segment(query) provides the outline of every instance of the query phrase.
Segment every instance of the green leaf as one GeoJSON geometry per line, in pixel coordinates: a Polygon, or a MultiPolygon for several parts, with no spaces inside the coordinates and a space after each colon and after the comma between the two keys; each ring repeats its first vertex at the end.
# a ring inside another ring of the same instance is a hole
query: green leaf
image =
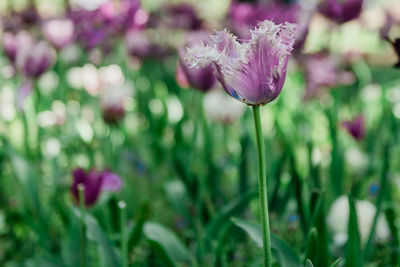
{"type": "Polygon", "coordinates": [[[329,239],[328,232],[326,224],[325,203],[325,195],[321,194],[317,203],[313,217],[313,222],[312,226],[316,229],[318,235],[317,251],[315,251],[312,259],[314,264],[317,266],[329,266],[330,259],[329,246],[328,248],[329,243],[329,239]]]}
{"type": "Polygon", "coordinates": [[[135,225],[132,228],[129,235],[128,246],[128,251],[132,251],[134,247],[138,244],[141,238],[143,231],[143,226],[149,215],[149,203],[145,203],[140,206],[140,207],[136,221],[135,225]]]}
{"type": "Polygon", "coordinates": [[[307,241],[306,249],[306,253],[305,258],[308,259],[313,260],[311,261],[317,262],[318,258],[318,249],[321,244],[319,244],[318,236],[318,232],[316,228],[314,227],[312,227],[308,234],[307,241]]]}
{"type": "Polygon", "coordinates": [[[341,261],[343,259],[339,258],[333,262],[330,266],[331,267],[337,267],[341,261]]]}
{"type": "Polygon", "coordinates": [[[144,234],[148,240],[155,251],[166,266],[176,266],[176,262],[190,261],[194,258],[191,253],[172,231],[161,225],[157,223],[152,222],[148,222],[143,226],[144,234]]]}
{"type": "MultiPolygon", "coordinates": [[[[101,259],[100,261],[104,266],[117,267],[121,266],[121,258],[119,254],[117,249],[113,246],[108,238],[104,233],[96,219],[93,216],[86,212],[84,215],[86,230],[86,235],[88,239],[96,243],[98,247],[99,255],[101,259]]],[[[80,210],[75,207],[71,207],[74,213],[80,220],[81,216],[80,210]]]]}
{"type": "MultiPolygon", "coordinates": [[[[272,252],[278,262],[279,262],[280,266],[289,267],[298,267],[302,265],[298,256],[294,250],[290,247],[282,240],[273,234],[271,234],[271,246],[272,252]]],[[[231,221],[237,226],[245,231],[250,237],[259,247],[263,247],[262,234],[262,230],[260,225],[256,223],[247,221],[242,219],[232,218],[231,221]]]]}
{"type": "Polygon", "coordinates": [[[314,267],[314,266],[310,259],[307,259],[305,262],[305,267],[314,267]]]}
{"type": "Polygon", "coordinates": [[[348,240],[346,246],[346,256],[345,267],[362,266],[362,257],[360,239],[358,226],[357,219],[357,215],[355,205],[353,201],[349,195],[349,205],[350,209],[348,229],[348,240]]]}
{"type": "Polygon", "coordinates": [[[207,225],[206,230],[206,236],[211,239],[216,237],[220,228],[224,225],[229,222],[229,218],[242,212],[245,210],[249,202],[254,198],[258,196],[258,191],[251,191],[244,194],[238,198],[234,200],[224,207],[219,215],[211,222],[207,225]]]}

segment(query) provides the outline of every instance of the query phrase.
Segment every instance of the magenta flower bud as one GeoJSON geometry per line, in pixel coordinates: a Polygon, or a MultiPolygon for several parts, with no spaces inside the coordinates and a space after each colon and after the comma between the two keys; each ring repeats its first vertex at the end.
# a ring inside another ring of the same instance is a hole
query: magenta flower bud
{"type": "Polygon", "coordinates": [[[348,132],[351,135],[358,141],[364,138],[365,134],[365,127],[364,116],[361,114],[350,121],[343,121],[341,124],[348,132]]]}
{"type": "Polygon", "coordinates": [[[363,0],[325,0],[319,4],[318,9],[320,13],[332,20],[338,23],[344,23],[359,17],[362,10],[363,0]]]}
{"type": "Polygon", "coordinates": [[[275,24],[271,21],[266,20],[260,23],[258,27],[251,31],[251,39],[247,41],[239,42],[236,37],[231,34],[226,30],[217,32],[211,38],[210,44],[206,45],[203,43],[196,47],[188,48],[186,60],[191,67],[204,67],[211,63],[213,65],[216,77],[226,92],[233,97],[238,100],[249,105],[263,105],[272,101],[279,95],[285,81],[288,61],[295,41],[297,29],[297,25],[289,23],[281,24],[275,24]]]}
{"type": "MultiPolygon", "coordinates": [[[[201,91],[207,91],[214,87],[216,80],[213,71],[213,67],[211,63],[203,67],[197,68],[190,68],[184,58],[187,56],[186,50],[182,46],[178,52],[179,57],[177,73],[180,75],[183,75],[190,86],[201,91]]],[[[185,46],[192,46],[198,43],[202,42],[207,45],[211,41],[208,34],[204,30],[199,32],[194,32],[188,33],[186,42],[185,46]]]]}
{"type": "Polygon", "coordinates": [[[74,39],[74,25],[71,19],[53,19],[44,23],[43,28],[43,32],[47,39],[58,49],[60,49],[70,44],[74,39]]]}
{"type": "Polygon", "coordinates": [[[77,203],[79,203],[79,196],[78,185],[81,184],[84,186],[85,203],[87,207],[94,205],[99,197],[102,191],[119,192],[122,188],[122,181],[120,177],[113,173],[108,170],[104,170],[100,172],[95,170],[91,170],[87,172],[81,168],[77,168],[72,172],[73,180],[70,190],[72,195],[77,203]]]}
{"type": "Polygon", "coordinates": [[[37,78],[41,76],[52,64],[54,59],[54,55],[53,52],[46,42],[41,41],[41,42],[34,43],[30,45],[25,45],[18,51],[16,61],[16,66],[25,76],[33,78],[37,78]]]}

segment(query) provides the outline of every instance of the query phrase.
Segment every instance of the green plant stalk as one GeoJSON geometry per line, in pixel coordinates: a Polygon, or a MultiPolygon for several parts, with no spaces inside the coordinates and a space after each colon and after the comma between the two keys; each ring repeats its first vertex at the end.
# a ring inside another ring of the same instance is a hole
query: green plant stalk
{"type": "Polygon", "coordinates": [[[80,249],[79,253],[79,257],[80,267],[85,267],[86,265],[86,248],[85,227],[85,188],[83,184],[78,184],[79,199],[80,207],[80,216],[81,214],[80,223],[80,245],[79,249],[80,249]]]}
{"type": "Polygon", "coordinates": [[[258,164],[259,174],[258,178],[259,186],[259,196],[261,215],[261,220],[263,236],[264,263],[264,267],[271,267],[271,246],[270,235],[269,220],[268,205],[267,188],[266,173],[265,156],[264,143],[262,135],[262,129],[260,117],[260,113],[259,106],[253,106],[252,108],[256,135],[258,155],[258,164]]]}
{"type": "Polygon", "coordinates": [[[374,216],[373,221],[367,242],[364,249],[364,259],[367,260],[370,258],[370,254],[372,249],[372,243],[375,233],[377,222],[382,209],[382,204],[387,194],[387,189],[388,179],[387,177],[390,166],[389,165],[390,158],[389,149],[389,145],[391,144],[387,144],[384,148],[384,152],[382,169],[380,177],[380,189],[377,197],[376,208],[376,212],[374,216]]]}
{"type": "Polygon", "coordinates": [[[128,243],[126,231],[126,204],[124,201],[120,201],[118,204],[118,205],[120,212],[120,225],[121,231],[120,229],[121,239],[122,261],[123,264],[121,265],[124,267],[128,267],[128,243]]]}

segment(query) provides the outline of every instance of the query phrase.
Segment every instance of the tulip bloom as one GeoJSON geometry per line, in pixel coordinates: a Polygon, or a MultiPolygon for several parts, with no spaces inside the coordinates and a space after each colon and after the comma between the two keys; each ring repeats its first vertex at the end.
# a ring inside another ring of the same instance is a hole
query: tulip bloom
{"type": "Polygon", "coordinates": [[[251,31],[251,39],[241,42],[226,30],[217,32],[211,39],[210,44],[203,44],[192,48],[188,48],[186,60],[191,67],[202,67],[212,64],[216,78],[229,95],[242,102],[252,106],[256,134],[258,157],[258,173],[259,195],[262,230],[263,235],[264,267],[271,267],[271,248],[268,205],[266,172],[264,144],[259,106],[273,101],[280,93],[285,80],[288,61],[295,41],[297,30],[297,25],[289,23],[281,24],[276,24],[267,20],[260,23],[258,27],[251,31]]]}
{"type": "Polygon", "coordinates": [[[227,93],[236,99],[246,104],[256,106],[263,105],[272,101],[279,95],[283,86],[286,76],[286,71],[289,58],[296,38],[297,26],[290,23],[280,24],[279,25],[267,20],[260,23],[258,27],[251,31],[251,39],[247,41],[239,42],[236,36],[234,36],[226,30],[216,32],[216,35],[211,36],[211,43],[208,45],[202,44],[196,47],[188,48],[186,60],[191,67],[204,67],[211,63],[214,68],[214,72],[217,79],[227,93]]]}
{"type": "Polygon", "coordinates": [[[319,12],[327,17],[332,20],[338,23],[344,23],[359,17],[362,10],[363,0],[324,0],[318,7],[319,12]]]}
{"type": "Polygon", "coordinates": [[[285,4],[275,1],[271,3],[267,4],[261,3],[254,4],[247,2],[242,2],[232,1],[229,11],[228,16],[229,22],[231,26],[234,33],[238,35],[239,38],[244,39],[250,39],[251,37],[249,30],[257,26],[260,21],[267,20],[271,20],[277,23],[282,23],[287,22],[294,23],[298,21],[299,14],[301,10],[299,5],[295,4],[285,4]]]}
{"type": "Polygon", "coordinates": [[[72,42],[74,38],[74,25],[72,21],[73,20],[65,19],[54,19],[46,22],[43,26],[43,30],[44,34],[49,41],[58,49],[60,49],[66,46],[72,42]]]}
{"type": "Polygon", "coordinates": [[[331,54],[325,51],[321,51],[316,53],[303,56],[301,65],[304,67],[306,82],[306,91],[303,99],[309,99],[317,96],[324,92],[324,89],[328,89],[334,87],[338,85],[346,85],[354,83],[354,75],[350,72],[341,70],[338,60],[331,54]]]}
{"type": "MultiPolygon", "coordinates": [[[[211,64],[205,66],[200,68],[190,68],[185,60],[186,54],[186,49],[182,48],[178,50],[179,59],[177,69],[177,76],[181,86],[186,87],[187,84],[194,88],[204,92],[209,90],[215,86],[216,79],[213,73],[213,68],[211,64]]],[[[209,43],[210,41],[208,34],[202,31],[200,32],[196,32],[188,33],[186,44],[188,46],[190,46],[200,42],[209,43]]]]}
{"type": "Polygon", "coordinates": [[[132,89],[129,83],[124,85],[121,85],[108,87],[104,90],[101,96],[100,102],[104,121],[110,124],[114,124],[121,120],[124,117],[125,113],[124,103],[124,99],[132,95],[132,89]]]}
{"type": "Polygon", "coordinates": [[[365,134],[365,126],[364,119],[363,115],[359,115],[350,121],[343,121],[341,124],[356,140],[360,140],[364,138],[365,134]]]}
{"type": "Polygon", "coordinates": [[[95,204],[102,191],[117,192],[121,190],[122,186],[122,181],[120,177],[113,173],[107,170],[104,170],[100,172],[95,170],[91,170],[87,172],[80,168],[76,168],[72,173],[73,177],[73,182],[70,189],[73,196],[76,202],[79,203],[79,196],[78,185],[80,184],[84,185],[85,203],[86,206],[91,206],[95,204]]]}

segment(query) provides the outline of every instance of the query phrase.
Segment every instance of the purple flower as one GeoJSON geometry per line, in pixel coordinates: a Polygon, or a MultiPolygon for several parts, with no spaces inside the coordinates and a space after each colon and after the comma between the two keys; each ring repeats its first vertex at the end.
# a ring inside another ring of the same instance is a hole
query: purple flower
{"type": "Polygon", "coordinates": [[[79,198],[78,185],[80,184],[84,185],[85,201],[86,206],[90,206],[94,205],[103,190],[106,191],[117,192],[121,190],[122,186],[122,181],[120,177],[113,173],[107,170],[104,170],[100,172],[95,170],[91,170],[87,172],[80,168],[76,168],[72,173],[73,178],[73,182],[70,189],[73,196],[76,202],[79,203],[79,198]]]}
{"type": "Polygon", "coordinates": [[[325,51],[321,51],[314,54],[306,55],[302,58],[302,64],[305,68],[306,86],[306,90],[304,98],[307,99],[317,96],[325,90],[322,89],[331,88],[339,84],[350,84],[354,81],[354,77],[351,73],[339,70],[339,63],[334,56],[325,51]]]}
{"type": "Polygon", "coordinates": [[[72,42],[74,38],[74,25],[72,21],[73,20],[65,19],[53,19],[44,23],[43,28],[43,32],[46,37],[56,48],[60,49],[66,46],[72,42]]]}
{"type": "Polygon", "coordinates": [[[28,45],[23,45],[21,49],[18,50],[16,60],[16,66],[26,77],[33,78],[38,78],[51,66],[53,62],[54,56],[53,52],[46,42],[41,41],[39,42],[35,42],[28,45]]]}
{"type": "MultiPolygon", "coordinates": [[[[216,79],[213,73],[213,67],[211,63],[203,67],[197,68],[190,68],[187,62],[185,62],[185,58],[187,55],[186,51],[183,47],[178,50],[179,59],[178,62],[177,74],[184,75],[180,78],[184,79],[183,76],[184,76],[189,85],[194,88],[203,91],[207,91],[214,87],[216,79]]],[[[202,42],[207,45],[211,41],[207,32],[203,31],[198,32],[194,32],[188,33],[185,47],[186,46],[192,46],[198,43],[202,42]]]]}
{"type": "Polygon", "coordinates": [[[17,55],[18,52],[25,46],[29,46],[33,43],[33,39],[32,38],[28,33],[24,31],[21,31],[16,34],[11,33],[9,32],[5,32],[3,36],[2,45],[3,43],[3,49],[5,54],[13,65],[16,63],[17,55]]]}
{"type": "Polygon", "coordinates": [[[3,16],[1,20],[4,32],[10,31],[13,32],[17,32],[21,30],[26,29],[32,26],[38,25],[39,24],[41,19],[34,5],[29,5],[29,6],[21,11],[12,11],[9,15],[3,16]]]}
{"type": "Polygon", "coordinates": [[[130,30],[125,36],[125,43],[129,54],[140,59],[151,58],[160,58],[164,57],[170,53],[169,49],[166,47],[153,41],[150,35],[147,31],[143,30],[130,30]]]}
{"type": "Polygon", "coordinates": [[[123,33],[131,29],[135,29],[142,28],[147,22],[147,13],[139,8],[140,4],[139,0],[121,0],[118,4],[113,1],[108,1],[106,2],[96,9],[92,10],[78,9],[69,11],[69,18],[74,22],[77,38],[87,49],[91,49],[103,43],[112,41],[112,38],[118,34],[123,33]]]}
{"type": "Polygon", "coordinates": [[[231,34],[226,30],[217,32],[211,38],[211,43],[207,45],[203,43],[196,47],[188,48],[188,55],[186,59],[191,67],[204,67],[211,63],[214,67],[215,75],[217,79],[227,93],[236,99],[249,105],[262,105],[272,101],[279,95],[283,86],[285,80],[288,61],[296,38],[297,26],[290,23],[280,24],[279,25],[267,20],[260,23],[258,27],[251,31],[251,39],[247,41],[239,42],[236,37],[231,34]]]}
{"type": "Polygon", "coordinates": [[[234,35],[235,34],[242,39],[250,39],[251,35],[249,30],[257,26],[259,22],[266,20],[271,20],[278,24],[281,23],[288,22],[293,23],[298,22],[298,20],[300,9],[299,5],[295,4],[285,4],[275,1],[271,3],[267,4],[261,3],[254,4],[246,2],[242,2],[232,1],[229,11],[228,16],[234,35]]]}
{"type": "Polygon", "coordinates": [[[175,29],[194,30],[198,30],[202,28],[203,20],[198,17],[196,11],[192,5],[183,3],[184,4],[172,5],[168,5],[163,8],[166,14],[162,17],[166,20],[162,21],[170,28],[175,29]]]}
{"type": "Polygon", "coordinates": [[[350,134],[357,140],[360,140],[364,138],[365,134],[365,128],[364,117],[361,113],[361,115],[359,115],[352,120],[350,121],[343,121],[341,124],[348,132],[350,134]]]}
{"type": "Polygon", "coordinates": [[[363,0],[325,0],[319,4],[318,8],[319,12],[327,17],[332,20],[338,23],[344,23],[359,17],[362,10],[363,0]]]}

